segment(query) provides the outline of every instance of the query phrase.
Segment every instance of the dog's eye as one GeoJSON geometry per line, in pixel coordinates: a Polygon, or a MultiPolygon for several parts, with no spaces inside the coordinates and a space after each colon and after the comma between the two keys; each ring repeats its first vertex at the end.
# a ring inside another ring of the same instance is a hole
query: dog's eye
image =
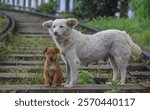
{"type": "Polygon", "coordinates": [[[60,24],[60,28],[63,28],[62,24],[61,26],[60,24]]]}
{"type": "Polygon", "coordinates": [[[52,27],[55,28],[55,25],[52,27]]]}

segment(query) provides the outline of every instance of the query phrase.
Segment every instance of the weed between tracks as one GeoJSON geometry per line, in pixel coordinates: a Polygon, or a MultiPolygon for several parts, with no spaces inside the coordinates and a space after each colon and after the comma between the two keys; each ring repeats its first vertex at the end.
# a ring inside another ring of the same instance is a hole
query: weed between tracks
{"type": "Polygon", "coordinates": [[[5,18],[1,15],[0,16],[0,30],[2,25],[3,26],[6,22],[5,18]]]}

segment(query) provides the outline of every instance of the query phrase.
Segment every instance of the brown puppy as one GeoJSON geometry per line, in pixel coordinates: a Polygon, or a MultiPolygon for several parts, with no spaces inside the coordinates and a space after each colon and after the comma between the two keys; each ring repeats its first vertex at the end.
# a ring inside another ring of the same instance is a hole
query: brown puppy
{"type": "Polygon", "coordinates": [[[45,86],[50,86],[55,87],[61,84],[62,78],[62,74],[59,62],[58,61],[57,55],[59,51],[59,49],[57,48],[47,48],[44,50],[44,54],[46,58],[44,64],[44,80],[45,86]]]}

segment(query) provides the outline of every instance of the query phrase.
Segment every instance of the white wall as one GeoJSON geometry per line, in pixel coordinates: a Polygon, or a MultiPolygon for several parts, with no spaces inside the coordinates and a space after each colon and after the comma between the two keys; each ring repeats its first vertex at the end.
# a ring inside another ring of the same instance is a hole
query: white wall
{"type": "Polygon", "coordinates": [[[59,12],[65,12],[66,10],[66,0],[60,0],[59,8],[59,12]]]}

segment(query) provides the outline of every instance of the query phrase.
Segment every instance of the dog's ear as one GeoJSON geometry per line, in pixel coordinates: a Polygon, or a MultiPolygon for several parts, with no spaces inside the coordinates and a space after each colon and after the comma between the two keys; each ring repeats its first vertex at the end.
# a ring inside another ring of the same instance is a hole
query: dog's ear
{"type": "Polygon", "coordinates": [[[67,21],[67,25],[72,28],[75,28],[73,27],[77,26],[78,22],[78,20],[74,18],[68,18],[67,21]]]}
{"type": "Polygon", "coordinates": [[[60,52],[59,51],[59,49],[58,48],[54,48],[56,53],[60,52]]]}
{"type": "Polygon", "coordinates": [[[46,49],[42,52],[45,53],[46,52],[48,48],[44,48],[46,49]]]}
{"type": "Polygon", "coordinates": [[[42,26],[49,29],[49,27],[50,29],[53,23],[53,21],[51,20],[45,22],[44,23],[43,21],[42,26]]]}

